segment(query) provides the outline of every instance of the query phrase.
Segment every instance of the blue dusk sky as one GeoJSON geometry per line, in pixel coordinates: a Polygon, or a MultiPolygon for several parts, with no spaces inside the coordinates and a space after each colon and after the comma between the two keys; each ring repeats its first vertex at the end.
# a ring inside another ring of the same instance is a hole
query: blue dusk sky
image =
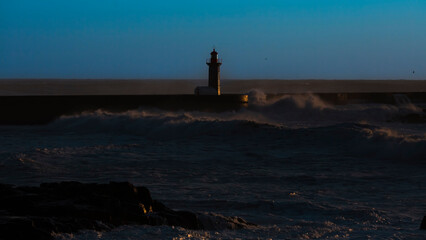
{"type": "Polygon", "coordinates": [[[167,0],[146,1],[142,0],[0,0],[0,78],[88,78],[201,79],[207,76],[205,61],[214,45],[223,60],[222,79],[426,79],[426,0],[247,0],[243,1],[225,0],[208,1],[192,0],[171,1],[167,0]]]}

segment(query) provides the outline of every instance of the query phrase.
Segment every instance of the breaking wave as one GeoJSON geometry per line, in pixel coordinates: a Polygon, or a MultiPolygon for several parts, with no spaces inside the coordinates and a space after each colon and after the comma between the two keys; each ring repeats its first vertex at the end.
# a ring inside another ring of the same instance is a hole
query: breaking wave
{"type": "Polygon", "coordinates": [[[321,126],[327,126],[342,123],[369,123],[382,125],[389,122],[396,122],[403,117],[409,115],[416,115],[423,116],[422,109],[411,104],[401,106],[382,104],[370,104],[332,105],[325,102],[317,96],[312,94],[296,95],[268,96],[264,93],[258,90],[254,90],[249,93],[250,103],[249,107],[235,111],[216,113],[208,112],[186,111],[167,111],[156,109],[142,108],[138,110],[129,111],[122,113],[111,113],[100,110],[93,112],[87,112],[73,116],[65,116],[53,124],[60,126],[64,124],[71,127],[80,125],[91,124],[95,124],[99,127],[111,125],[120,124],[132,126],[143,123],[148,125],[152,122],[158,122],[162,124],[193,124],[199,122],[228,122],[237,121],[261,125],[268,125],[277,127],[300,128],[305,128],[321,126]],[[127,120],[127,124],[123,123],[127,120]]]}
{"type": "Polygon", "coordinates": [[[286,144],[291,143],[310,144],[317,146],[333,144],[344,145],[352,150],[351,154],[369,156],[373,155],[382,158],[419,160],[423,158],[426,147],[426,132],[422,124],[406,124],[393,121],[398,115],[420,111],[414,107],[402,108],[397,106],[381,104],[365,104],[338,106],[327,104],[315,95],[302,95],[294,96],[286,95],[274,98],[268,98],[263,92],[253,90],[250,94],[253,104],[249,107],[236,112],[213,113],[209,112],[167,111],[156,109],[142,109],[120,113],[112,113],[99,110],[94,112],[88,112],[73,116],[66,116],[47,126],[51,131],[67,129],[71,131],[84,133],[125,134],[143,136],[148,139],[167,140],[174,139],[215,138],[226,138],[226,141],[238,141],[243,143],[255,136],[259,141],[286,144]]]}
{"type": "Polygon", "coordinates": [[[413,124],[409,125],[401,123],[395,120],[408,114],[422,114],[422,109],[411,105],[403,106],[398,106],[383,104],[357,104],[336,106],[324,102],[317,96],[311,94],[301,95],[285,95],[273,97],[269,97],[264,93],[258,90],[254,90],[249,93],[250,99],[250,106],[239,110],[219,113],[211,112],[183,111],[169,111],[145,108],[119,113],[115,113],[99,110],[92,112],[85,112],[81,114],[72,116],[64,116],[48,126],[52,129],[60,128],[99,132],[108,131],[115,131],[146,134],[172,130],[170,128],[191,130],[200,134],[210,134],[209,129],[213,129],[214,133],[227,132],[232,129],[238,132],[239,128],[250,126],[254,128],[297,129],[302,128],[306,129],[319,127],[338,126],[342,124],[356,124],[375,127],[365,131],[372,136],[379,135],[383,137],[403,139],[407,141],[423,141],[425,136],[422,125],[413,124]]]}

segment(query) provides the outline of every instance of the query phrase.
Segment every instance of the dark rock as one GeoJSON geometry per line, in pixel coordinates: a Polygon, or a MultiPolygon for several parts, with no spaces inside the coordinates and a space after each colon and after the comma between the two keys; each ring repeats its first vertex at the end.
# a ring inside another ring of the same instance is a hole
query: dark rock
{"type": "Polygon", "coordinates": [[[420,226],[420,230],[426,230],[426,217],[425,215],[422,221],[420,226]]]}
{"type": "Polygon", "coordinates": [[[33,220],[29,218],[25,217],[18,218],[8,217],[2,217],[0,221],[0,239],[33,239],[37,240],[52,239],[51,234],[45,230],[37,226],[33,220]]]}
{"type": "Polygon", "coordinates": [[[37,187],[16,187],[9,185],[0,185],[0,239],[52,239],[52,233],[73,233],[83,229],[100,231],[109,230],[117,226],[130,224],[143,225],[165,225],[178,226],[190,229],[203,229],[202,224],[195,213],[184,211],[175,211],[152,199],[149,190],[143,187],[136,187],[126,182],[122,183],[112,182],[108,184],[84,184],[77,182],[63,182],[59,183],[45,183],[37,187]]]}

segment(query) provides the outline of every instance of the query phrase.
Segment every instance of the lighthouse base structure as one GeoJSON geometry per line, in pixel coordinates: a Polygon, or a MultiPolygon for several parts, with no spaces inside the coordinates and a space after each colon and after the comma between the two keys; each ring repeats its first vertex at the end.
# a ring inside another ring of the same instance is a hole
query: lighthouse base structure
{"type": "Polygon", "coordinates": [[[49,123],[62,116],[72,116],[83,112],[101,110],[112,112],[124,112],[130,110],[136,110],[140,108],[153,108],[176,111],[182,110],[187,111],[200,111],[215,112],[234,111],[247,106],[248,100],[248,95],[240,94],[208,95],[195,95],[190,94],[186,95],[68,95],[54,96],[50,95],[44,96],[0,96],[0,107],[2,111],[0,118],[0,125],[43,124],[49,123]]]}

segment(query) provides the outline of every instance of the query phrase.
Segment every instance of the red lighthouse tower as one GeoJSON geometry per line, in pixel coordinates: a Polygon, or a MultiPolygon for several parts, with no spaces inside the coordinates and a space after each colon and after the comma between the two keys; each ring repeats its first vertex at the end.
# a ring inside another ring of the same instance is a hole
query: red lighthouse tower
{"type": "Polygon", "coordinates": [[[209,67],[209,82],[208,86],[217,90],[217,95],[220,95],[220,67],[222,64],[221,58],[220,60],[218,57],[218,53],[217,53],[214,48],[213,51],[211,53],[211,57],[206,63],[209,67]]]}

